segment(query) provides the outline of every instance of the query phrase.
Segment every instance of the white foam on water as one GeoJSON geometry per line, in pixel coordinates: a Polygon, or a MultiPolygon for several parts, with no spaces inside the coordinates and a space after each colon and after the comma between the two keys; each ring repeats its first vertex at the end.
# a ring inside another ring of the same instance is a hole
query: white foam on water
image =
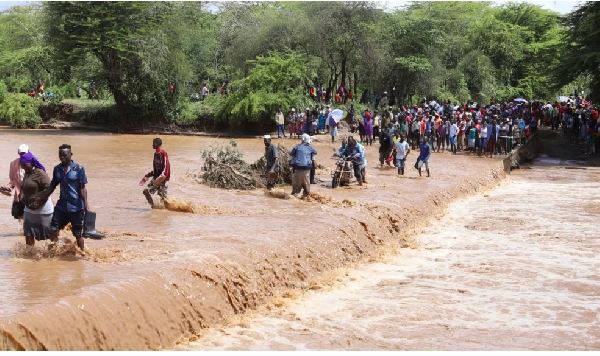
{"type": "Polygon", "coordinates": [[[420,246],[417,250],[403,249],[389,262],[367,264],[349,272],[343,283],[331,290],[309,291],[285,307],[248,318],[243,326],[209,329],[196,341],[182,347],[194,350],[600,350],[600,344],[600,234],[600,203],[597,198],[600,186],[599,169],[567,170],[557,167],[535,167],[525,174],[519,173],[497,189],[451,204],[447,214],[417,236],[420,246]]]}

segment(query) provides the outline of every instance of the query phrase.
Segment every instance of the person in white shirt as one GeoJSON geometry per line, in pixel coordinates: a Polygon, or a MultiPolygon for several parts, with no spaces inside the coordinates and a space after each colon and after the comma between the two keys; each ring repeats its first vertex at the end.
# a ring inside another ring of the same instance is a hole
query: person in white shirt
{"type": "Polygon", "coordinates": [[[286,137],[285,132],[285,122],[283,113],[281,108],[279,108],[275,116],[275,120],[277,125],[277,130],[278,138],[281,138],[280,133],[280,131],[284,138],[286,137]]]}
{"type": "Polygon", "coordinates": [[[452,123],[450,127],[450,132],[449,134],[450,138],[451,152],[455,155],[457,151],[457,137],[459,133],[459,129],[457,125],[455,120],[452,120],[452,123]]]}
{"type": "Polygon", "coordinates": [[[486,121],[484,121],[481,127],[480,136],[480,141],[478,151],[479,151],[479,155],[480,157],[483,152],[485,152],[485,148],[487,147],[487,135],[488,125],[486,121]]]}
{"type": "Polygon", "coordinates": [[[398,174],[400,175],[404,175],[405,162],[407,157],[410,152],[410,149],[408,143],[404,141],[404,137],[400,136],[399,142],[398,140],[395,145],[396,153],[396,164],[398,168],[398,174]]]}
{"type": "Polygon", "coordinates": [[[203,88],[202,86],[200,100],[204,100],[209,94],[209,90],[207,86],[207,83],[203,83],[203,88]]]}

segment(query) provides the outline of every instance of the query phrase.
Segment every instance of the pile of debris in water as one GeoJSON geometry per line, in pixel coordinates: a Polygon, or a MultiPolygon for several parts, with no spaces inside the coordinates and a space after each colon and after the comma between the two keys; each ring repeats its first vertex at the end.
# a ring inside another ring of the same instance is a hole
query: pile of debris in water
{"type": "MultiPolygon", "coordinates": [[[[237,142],[232,139],[228,145],[214,144],[210,144],[202,152],[202,156],[205,160],[201,174],[191,173],[187,175],[208,186],[225,189],[248,190],[262,188],[266,187],[266,160],[264,156],[252,164],[246,163],[243,159],[243,153],[237,147],[237,142]]],[[[291,185],[293,173],[290,161],[289,150],[282,143],[277,146],[279,153],[279,159],[280,169],[277,184],[282,184],[291,185]]]]}

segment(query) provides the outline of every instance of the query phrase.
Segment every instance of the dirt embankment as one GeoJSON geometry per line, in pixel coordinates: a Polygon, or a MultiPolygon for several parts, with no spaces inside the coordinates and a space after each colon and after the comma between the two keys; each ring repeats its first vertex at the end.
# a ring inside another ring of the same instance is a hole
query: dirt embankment
{"type": "Polygon", "coordinates": [[[102,106],[90,108],[81,108],[72,104],[61,103],[57,105],[46,105],[40,106],[39,112],[43,122],[40,126],[41,129],[93,131],[127,134],[151,134],[197,136],[220,136],[251,137],[262,136],[266,132],[276,131],[276,123],[261,125],[254,123],[248,123],[239,127],[230,127],[226,123],[218,122],[213,114],[203,114],[192,122],[175,122],[171,123],[163,122],[148,123],[144,121],[136,122],[120,122],[116,109],[109,106],[102,106]]]}
{"type": "MultiPolygon", "coordinates": [[[[203,329],[264,304],[279,290],[311,288],[311,282],[324,272],[362,259],[380,250],[383,245],[394,242],[404,246],[411,246],[410,238],[402,233],[431,222],[454,199],[493,187],[505,177],[502,161],[434,153],[433,179],[419,179],[414,176],[399,178],[393,169],[370,169],[367,187],[325,190],[306,201],[273,199],[278,202],[268,214],[258,213],[230,222],[241,221],[235,244],[219,243],[223,251],[201,259],[188,258],[171,265],[151,264],[138,277],[119,284],[90,290],[85,293],[63,299],[60,303],[0,320],[0,350],[151,350],[171,347],[181,336],[193,336],[203,329]],[[276,226],[285,225],[287,229],[270,235],[267,243],[249,234],[268,233],[276,226]],[[292,214],[296,207],[307,214],[292,214]],[[277,208],[287,211],[282,219],[277,208]]],[[[247,196],[239,193],[236,206],[257,210],[256,206],[248,206],[247,196]]],[[[184,255],[186,250],[176,251],[184,255]]]]}

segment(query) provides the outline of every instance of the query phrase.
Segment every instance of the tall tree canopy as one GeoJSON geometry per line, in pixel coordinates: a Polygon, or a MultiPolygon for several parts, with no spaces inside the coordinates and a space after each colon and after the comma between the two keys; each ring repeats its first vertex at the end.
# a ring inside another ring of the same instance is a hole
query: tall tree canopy
{"type": "Polygon", "coordinates": [[[188,108],[190,94],[200,91],[200,83],[207,82],[211,89],[229,79],[234,89],[245,88],[231,96],[245,103],[233,105],[230,98],[211,102],[221,120],[255,120],[274,107],[268,88],[257,88],[250,79],[256,70],[263,73],[277,62],[300,58],[311,65],[302,85],[320,85],[333,91],[343,84],[359,96],[362,91],[390,93],[390,103],[408,105],[430,96],[439,100],[488,102],[492,99],[507,100],[519,95],[531,99],[552,99],[555,95],[572,94],[572,90],[585,90],[599,97],[598,58],[600,5],[595,2],[586,2],[566,17],[531,3],[513,2],[496,5],[490,2],[411,2],[403,8],[383,9],[378,3],[362,1],[314,2],[139,2],[118,1],[104,2],[53,1],[12,8],[0,15],[0,78],[11,91],[27,91],[35,80],[40,79],[64,95],[74,95],[76,85],[87,89],[92,81],[115,101],[118,124],[143,121],[172,121],[188,108]],[[228,110],[235,110],[233,115],[223,115],[228,110]],[[250,93],[247,85],[260,92],[250,93]]]}
{"type": "Polygon", "coordinates": [[[600,2],[590,1],[583,4],[565,17],[564,22],[568,29],[566,36],[566,42],[563,46],[561,66],[556,78],[557,82],[561,85],[567,85],[573,81],[579,82],[576,89],[581,89],[587,83],[581,82],[581,78],[587,76],[589,80],[590,97],[596,100],[600,100],[600,2]]]}

